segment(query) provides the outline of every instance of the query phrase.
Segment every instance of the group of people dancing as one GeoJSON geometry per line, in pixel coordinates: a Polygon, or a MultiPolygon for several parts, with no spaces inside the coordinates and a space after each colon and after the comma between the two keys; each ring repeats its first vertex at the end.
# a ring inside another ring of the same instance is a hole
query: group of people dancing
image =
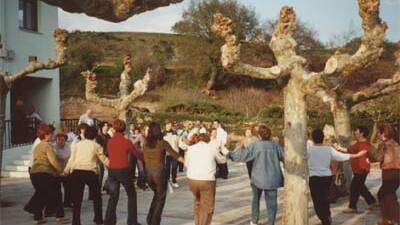
{"type": "MultiPolygon", "coordinates": [[[[127,225],[138,225],[136,186],[144,190],[149,189],[154,193],[146,219],[148,225],[160,225],[168,189],[179,188],[177,174],[181,166],[185,166],[187,183],[194,197],[194,225],[210,225],[214,212],[217,177],[228,178],[227,160],[246,163],[252,192],[252,206],[250,224],[259,224],[261,196],[264,192],[267,211],[267,225],[275,224],[278,207],[278,189],[284,186],[284,152],[282,139],[273,137],[270,128],[265,123],[245,130],[245,136],[234,149],[228,149],[227,145],[228,135],[220,121],[215,120],[209,128],[203,123],[182,124],[171,120],[166,122],[163,129],[159,123],[151,122],[141,129],[133,124],[127,126],[125,122],[117,119],[111,123],[101,122],[96,130],[88,117],[81,117],[77,136],[70,145],[70,152],[67,148],[68,135],[61,133],[53,134],[55,130],[45,124],[39,125],[37,133],[38,139],[34,144],[30,176],[35,192],[24,209],[33,214],[36,225],[46,222],[46,216],[54,215],[59,223],[71,223],[65,216],[64,207],[72,207],[72,225],[81,225],[81,208],[86,184],[89,188],[89,199],[93,201],[95,224],[115,225],[117,221],[117,209],[121,184],[127,195],[127,225]],[[110,194],[104,218],[102,210],[102,192],[110,194]],[[64,201],[60,187],[64,186],[64,201]],[[105,170],[109,174],[104,182],[105,170]]],[[[400,177],[400,150],[398,130],[389,124],[382,124],[378,129],[379,144],[377,149],[373,149],[367,138],[369,130],[365,127],[357,127],[354,132],[355,141],[349,148],[326,144],[324,132],[320,129],[313,130],[307,151],[309,170],[309,186],[315,211],[323,225],[330,225],[332,221],[328,196],[332,183],[331,161],[350,161],[354,175],[351,182],[349,206],[345,213],[359,213],[357,203],[361,195],[366,201],[370,210],[380,207],[382,212],[381,225],[399,223],[399,207],[396,194],[400,177]],[[382,186],[378,192],[379,205],[364,183],[370,170],[371,155],[373,151],[382,153],[380,159],[382,170],[382,186]]]]}

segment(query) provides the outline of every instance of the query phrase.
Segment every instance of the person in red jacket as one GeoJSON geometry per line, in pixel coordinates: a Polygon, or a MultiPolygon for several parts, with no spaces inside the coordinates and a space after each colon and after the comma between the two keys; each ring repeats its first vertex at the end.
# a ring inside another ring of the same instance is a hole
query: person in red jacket
{"type": "Polygon", "coordinates": [[[352,154],[356,154],[360,152],[365,150],[366,152],[363,156],[349,160],[354,174],[351,182],[350,191],[350,199],[349,208],[344,211],[347,213],[358,213],[357,204],[360,194],[365,200],[369,206],[368,208],[372,209],[377,206],[376,199],[372,195],[365,185],[365,182],[370,170],[370,163],[367,157],[367,152],[371,151],[372,146],[367,138],[369,131],[367,127],[363,126],[358,126],[354,132],[354,134],[356,141],[347,151],[352,154]]]}
{"type": "Polygon", "coordinates": [[[127,225],[139,225],[137,217],[137,199],[136,192],[133,180],[132,170],[131,170],[128,156],[130,152],[139,160],[143,161],[143,157],[140,151],[137,150],[133,145],[131,141],[124,137],[123,133],[126,129],[126,125],[124,121],[118,119],[113,122],[113,127],[116,131],[112,138],[108,141],[107,145],[109,161],[109,174],[108,187],[110,196],[106,212],[105,225],[115,225],[117,221],[116,216],[116,210],[119,198],[120,185],[122,184],[128,196],[128,201],[127,208],[128,212],[127,225]]]}

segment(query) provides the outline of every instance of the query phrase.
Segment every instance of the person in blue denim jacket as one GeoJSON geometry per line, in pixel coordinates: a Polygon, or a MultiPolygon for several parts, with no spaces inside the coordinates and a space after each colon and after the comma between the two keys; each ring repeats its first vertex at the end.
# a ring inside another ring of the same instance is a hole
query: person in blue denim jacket
{"type": "Polygon", "coordinates": [[[221,149],[222,153],[235,162],[245,162],[253,160],[253,165],[251,179],[251,184],[253,196],[252,203],[252,219],[250,225],[258,224],[259,216],[259,203],[262,192],[264,191],[267,210],[268,225],[274,225],[277,211],[277,189],[283,186],[284,180],[280,162],[283,162],[284,159],[282,147],[276,142],[271,140],[271,130],[265,125],[259,125],[258,130],[258,135],[260,140],[253,143],[244,148],[237,151],[230,151],[224,147],[221,149]]]}

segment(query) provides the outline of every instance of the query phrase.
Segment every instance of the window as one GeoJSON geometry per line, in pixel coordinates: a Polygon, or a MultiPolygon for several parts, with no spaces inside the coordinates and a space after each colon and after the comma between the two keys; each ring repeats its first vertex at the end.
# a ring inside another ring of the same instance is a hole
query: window
{"type": "Polygon", "coordinates": [[[31,30],[34,31],[38,31],[38,5],[37,0],[19,0],[19,6],[18,17],[19,27],[25,29],[31,30]]]}

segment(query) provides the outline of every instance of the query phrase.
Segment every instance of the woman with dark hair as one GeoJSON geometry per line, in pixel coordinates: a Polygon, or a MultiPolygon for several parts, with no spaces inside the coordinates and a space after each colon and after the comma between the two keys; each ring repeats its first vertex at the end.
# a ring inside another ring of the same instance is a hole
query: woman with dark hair
{"type": "Polygon", "coordinates": [[[188,148],[185,161],[186,161],[188,184],[195,198],[194,209],[194,215],[195,225],[209,225],[211,222],[214,210],[216,185],[215,179],[216,169],[216,162],[222,163],[226,162],[223,157],[219,152],[218,145],[213,141],[210,142],[210,137],[206,134],[199,134],[195,139],[195,143],[188,148]]]}
{"type": "Polygon", "coordinates": [[[331,161],[346,161],[352,158],[356,158],[362,156],[365,152],[360,152],[356,154],[345,154],[337,151],[331,147],[323,144],[325,137],[324,133],[321,129],[317,129],[311,132],[312,137],[313,145],[308,146],[307,153],[308,151],[309,181],[309,186],[313,202],[314,208],[318,217],[321,221],[323,225],[330,225],[332,221],[331,217],[329,195],[330,189],[332,182],[333,178],[333,174],[331,170],[331,161]]]}
{"type": "MultiPolygon", "coordinates": [[[[103,151],[104,155],[108,156],[107,145],[108,140],[111,138],[108,133],[110,127],[108,122],[104,121],[100,123],[98,129],[98,134],[96,138],[96,142],[103,148],[103,151]]],[[[104,173],[105,169],[104,165],[100,162],[98,162],[99,172],[99,176],[100,184],[102,187],[103,183],[104,173]]],[[[103,189],[107,190],[106,188],[103,189]]]]}
{"type": "Polygon", "coordinates": [[[109,162],[106,156],[104,155],[102,147],[94,141],[97,135],[97,130],[93,127],[87,127],[84,133],[85,138],[79,142],[72,145],[71,152],[71,156],[64,170],[66,174],[71,174],[71,179],[73,186],[72,192],[73,194],[73,216],[72,225],[81,225],[80,216],[81,212],[81,208],[85,185],[88,185],[93,198],[94,212],[95,216],[93,221],[97,224],[103,224],[102,208],[101,189],[99,180],[97,162],[100,161],[107,166],[109,162]]]}
{"type": "Polygon", "coordinates": [[[35,190],[34,194],[29,202],[29,209],[34,215],[35,224],[41,224],[46,222],[43,215],[43,210],[47,207],[52,206],[56,207],[56,215],[57,221],[62,222],[60,223],[66,222],[64,216],[64,211],[62,205],[62,199],[58,197],[58,185],[57,176],[62,173],[63,168],[61,164],[58,160],[50,141],[52,137],[53,130],[47,124],[39,124],[37,132],[37,136],[41,141],[35,148],[33,152],[33,163],[30,172],[30,177],[35,190]]]}
{"type": "Polygon", "coordinates": [[[151,189],[153,190],[154,194],[149,211],[147,218],[147,225],[159,225],[161,221],[161,217],[162,213],[165,203],[167,191],[167,183],[165,167],[166,155],[167,152],[175,159],[183,163],[183,158],[179,156],[177,152],[173,150],[169,144],[164,140],[160,125],[157,123],[151,122],[145,131],[144,157],[145,169],[147,177],[147,182],[151,189]]]}
{"type": "Polygon", "coordinates": [[[276,142],[271,140],[271,130],[265,125],[263,124],[258,126],[258,135],[260,140],[252,143],[238,151],[231,151],[231,152],[224,147],[222,149],[222,153],[232,160],[239,162],[245,162],[253,160],[253,164],[251,176],[251,183],[253,195],[252,206],[252,215],[251,224],[258,224],[259,216],[259,203],[262,192],[264,191],[267,210],[268,225],[274,225],[277,211],[277,189],[283,186],[283,174],[280,166],[280,162],[283,162],[283,152],[281,146],[276,142]]]}
{"type": "Polygon", "coordinates": [[[382,216],[382,220],[377,224],[382,225],[400,224],[400,209],[399,204],[397,200],[396,191],[398,189],[400,182],[400,146],[398,140],[399,134],[392,125],[388,124],[383,124],[378,127],[378,138],[380,139],[381,143],[377,149],[383,153],[381,166],[382,170],[382,185],[379,190],[378,195],[382,216]]]}

